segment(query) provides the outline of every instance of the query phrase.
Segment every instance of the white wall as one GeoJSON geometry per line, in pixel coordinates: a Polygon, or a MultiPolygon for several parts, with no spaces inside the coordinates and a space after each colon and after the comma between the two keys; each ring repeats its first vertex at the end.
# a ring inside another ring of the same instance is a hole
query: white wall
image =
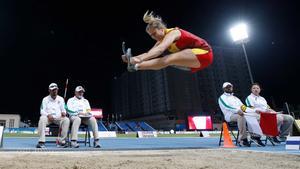
{"type": "Polygon", "coordinates": [[[15,128],[19,128],[21,118],[19,114],[0,114],[0,123],[5,121],[5,127],[8,128],[10,127],[15,128]],[[11,125],[10,123],[11,121],[11,125]]]}

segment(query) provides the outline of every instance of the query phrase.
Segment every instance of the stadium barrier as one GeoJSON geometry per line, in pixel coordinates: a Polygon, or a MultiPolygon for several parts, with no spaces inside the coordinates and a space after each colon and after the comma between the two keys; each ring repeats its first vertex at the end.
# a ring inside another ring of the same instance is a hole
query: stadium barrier
{"type": "Polygon", "coordinates": [[[300,137],[298,136],[289,136],[288,138],[287,136],[286,145],[286,149],[289,150],[300,150],[300,137]]]}
{"type": "Polygon", "coordinates": [[[33,127],[28,127],[30,128],[6,128],[4,129],[4,133],[16,133],[31,134],[37,134],[38,132],[37,128],[33,127]]]}
{"type": "MultiPolygon", "coordinates": [[[[98,131],[99,137],[101,138],[116,137],[117,137],[116,132],[114,131],[98,131]]],[[[79,131],[78,134],[85,134],[85,132],[81,131],[79,131]]],[[[93,133],[91,130],[90,133],[91,138],[93,138],[93,133]]]]}
{"type": "Polygon", "coordinates": [[[157,137],[157,132],[155,131],[138,131],[137,133],[137,137],[140,138],[150,138],[157,137]]]}

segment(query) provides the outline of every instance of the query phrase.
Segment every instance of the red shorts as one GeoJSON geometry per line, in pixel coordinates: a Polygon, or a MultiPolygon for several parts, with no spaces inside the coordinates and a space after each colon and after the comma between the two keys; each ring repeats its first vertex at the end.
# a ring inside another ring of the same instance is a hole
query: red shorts
{"type": "Polygon", "coordinates": [[[212,64],[213,60],[213,52],[211,51],[209,51],[201,49],[192,49],[192,51],[196,56],[201,65],[200,67],[196,68],[191,68],[191,72],[194,73],[203,69],[207,67],[212,64]]]}

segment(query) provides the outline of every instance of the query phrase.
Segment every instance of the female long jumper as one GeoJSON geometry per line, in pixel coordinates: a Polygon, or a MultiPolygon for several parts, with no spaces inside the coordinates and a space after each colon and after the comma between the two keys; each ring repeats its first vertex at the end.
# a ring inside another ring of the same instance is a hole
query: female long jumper
{"type": "MultiPolygon", "coordinates": [[[[148,52],[132,57],[130,57],[129,61],[132,66],[131,67],[134,71],[141,70],[157,70],[162,69],[169,66],[174,66],[185,67],[193,73],[203,69],[207,67],[212,64],[213,60],[213,55],[211,46],[203,39],[189,32],[179,28],[167,28],[159,16],[154,16],[152,12],[148,13],[148,10],[144,15],[143,19],[145,23],[147,23],[146,31],[153,39],[157,41],[155,45],[148,52]],[[170,54],[160,57],[167,50],[170,54]]],[[[122,54],[122,58],[124,62],[128,62],[128,57],[122,54]]]]}

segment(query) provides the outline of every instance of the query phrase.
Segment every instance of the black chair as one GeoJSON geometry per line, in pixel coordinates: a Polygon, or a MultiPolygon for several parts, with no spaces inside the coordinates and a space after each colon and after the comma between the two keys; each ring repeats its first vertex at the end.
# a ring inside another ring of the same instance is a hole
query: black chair
{"type": "MultiPolygon", "coordinates": [[[[76,142],[80,143],[84,143],[86,147],[86,144],[89,144],[89,147],[91,147],[91,143],[90,138],[91,138],[90,133],[89,126],[85,124],[81,124],[79,128],[79,129],[83,129],[85,132],[85,136],[84,140],[79,140],[76,142]]],[[[47,127],[49,128],[49,132],[48,136],[46,133],[46,137],[55,137],[57,138],[59,134],[60,130],[59,125],[52,123],[46,126],[47,127]]],[[[46,140],[45,143],[57,143],[57,142],[56,138],[55,140],[46,140]]],[[[70,143],[70,138],[69,136],[71,129],[69,129],[67,139],[67,143],[70,143]]],[[[70,126],[71,128],[71,125],[70,126]]]]}
{"type": "Polygon", "coordinates": [[[89,145],[89,147],[91,147],[91,143],[90,138],[91,138],[90,133],[89,126],[85,124],[81,124],[79,128],[80,129],[84,129],[85,131],[85,137],[84,141],[80,141],[79,139],[78,143],[84,143],[86,147],[87,142],[89,145]]]}
{"type": "Polygon", "coordinates": [[[227,122],[227,121],[223,119],[222,122],[220,137],[219,142],[219,146],[221,146],[221,143],[225,141],[223,139],[222,141],[223,133],[223,124],[225,121],[226,125],[227,123],[228,129],[230,132],[230,133],[234,138],[235,145],[236,145],[240,144],[238,142],[239,132],[237,124],[237,122],[227,122]],[[233,131],[236,130],[238,131],[237,135],[234,134],[233,131]]]}
{"type": "MultiPolygon", "coordinates": [[[[60,129],[59,125],[55,124],[56,123],[52,123],[46,126],[47,127],[49,128],[49,134],[46,134],[45,137],[55,137],[57,138],[59,134],[60,130],[60,129]]],[[[48,143],[57,143],[57,142],[56,138],[55,140],[47,140],[46,139],[45,144],[48,143]]]]}

